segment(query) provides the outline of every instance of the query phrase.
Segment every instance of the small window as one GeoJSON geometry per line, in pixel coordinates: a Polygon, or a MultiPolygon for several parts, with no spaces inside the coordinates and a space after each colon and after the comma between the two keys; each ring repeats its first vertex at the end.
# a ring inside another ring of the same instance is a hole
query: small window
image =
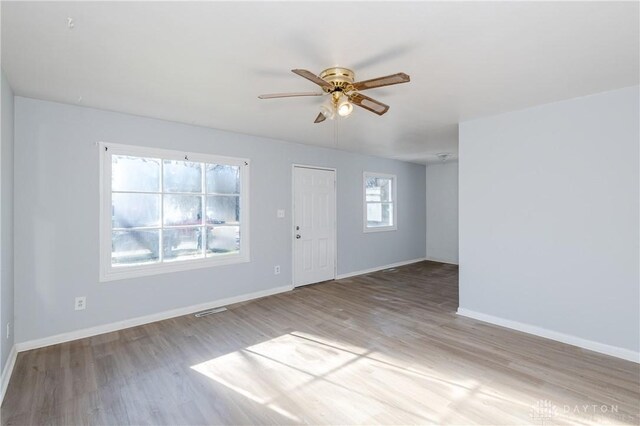
{"type": "Polygon", "coordinates": [[[397,229],[396,212],[396,175],[391,175],[378,173],[364,172],[364,232],[388,231],[397,229]]]}
{"type": "Polygon", "coordinates": [[[103,143],[101,147],[101,280],[105,281],[233,263],[249,261],[248,184],[248,160],[233,158],[103,143]]]}

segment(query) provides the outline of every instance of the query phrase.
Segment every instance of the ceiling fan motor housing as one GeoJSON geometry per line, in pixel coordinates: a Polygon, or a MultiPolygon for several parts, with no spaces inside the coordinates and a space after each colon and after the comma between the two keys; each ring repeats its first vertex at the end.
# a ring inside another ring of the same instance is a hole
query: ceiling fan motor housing
{"type": "Polygon", "coordinates": [[[349,69],[340,67],[333,67],[324,70],[320,73],[319,77],[324,80],[331,83],[334,88],[332,89],[323,88],[324,91],[328,93],[339,92],[348,92],[353,91],[353,84],[355,77],[355,75],[353,71],[349,69]]]}

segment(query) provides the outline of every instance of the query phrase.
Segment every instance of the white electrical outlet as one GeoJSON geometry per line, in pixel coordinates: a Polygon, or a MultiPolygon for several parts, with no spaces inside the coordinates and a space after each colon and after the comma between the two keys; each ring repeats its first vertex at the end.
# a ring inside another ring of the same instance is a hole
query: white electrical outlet
{"type": "Polygon", "coordinates": [[[277,212],[277,218],[284,218],[285,216],[285,210],[281,209],[278,209],[277,212]]]}
{"type": "Polygon", "coordinates": [[[280,274],[280,265],[276,265],[274,268],[274,274],[276,275],[280,274]]]}
{"type": "Polygon", "coordinates": [[[75,300],[75,310],[82,310],[86,309],[86,297],[82,296],[84,297],[76,297],[75,300]]]}

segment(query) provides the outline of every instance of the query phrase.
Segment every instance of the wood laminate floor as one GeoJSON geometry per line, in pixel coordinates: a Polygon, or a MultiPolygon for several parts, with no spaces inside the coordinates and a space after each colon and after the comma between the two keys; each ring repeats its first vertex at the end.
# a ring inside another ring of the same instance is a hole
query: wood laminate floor
{"type": "Polygon", "coordinates": [[[400,268],[301,288],[290,292],[228,307],[229,311],[201,318],[185,316],[19,354],[1,412],[2,425],[149,424],[174,425],[199,424],[451,424],[639,424],[640,367],[636,364],[462,317],[456,316],[458,267],[432,262],[424,262],[400,268]]]}

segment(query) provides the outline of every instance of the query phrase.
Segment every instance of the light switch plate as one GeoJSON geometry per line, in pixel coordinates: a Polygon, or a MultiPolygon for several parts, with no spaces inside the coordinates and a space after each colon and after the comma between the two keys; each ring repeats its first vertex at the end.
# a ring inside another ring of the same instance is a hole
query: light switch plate
{"type": "Polygon", "coordinates": [[[285,216],[285,210],[283,209],[278,209],[277,212],[277,218],[284,218],[285,216]]]}

